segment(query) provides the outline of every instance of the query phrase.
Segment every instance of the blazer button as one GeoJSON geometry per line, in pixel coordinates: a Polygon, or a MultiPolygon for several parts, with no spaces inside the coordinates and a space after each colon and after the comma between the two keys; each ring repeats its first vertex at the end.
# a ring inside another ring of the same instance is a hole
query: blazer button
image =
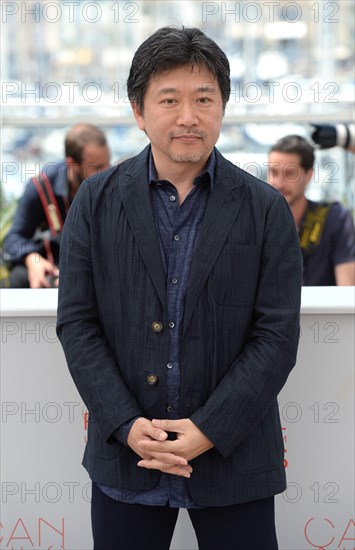
{"type": "Polygon", "coordinates": [[[158,333],[162,331],[163,329],[163,323],[159,322],[160,321],[156,321],[151,324],[151,327],[153,331],[158,333]]]}
{"type": "Polygon", "coordinates": [[[157,383],[158,379],[158,377],[154,374],[149,374],[147,377],[147,381],[149,385],[155,385],[157,383]]]}

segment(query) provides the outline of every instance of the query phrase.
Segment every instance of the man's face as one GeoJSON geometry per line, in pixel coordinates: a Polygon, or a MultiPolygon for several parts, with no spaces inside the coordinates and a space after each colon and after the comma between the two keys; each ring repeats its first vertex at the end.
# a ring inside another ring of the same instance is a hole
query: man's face
{"type": "Polygon", "coordinates": [[[305,170],[301,165],[300,158],[298,154],[280,152],[276,151],[272,151],[269,156],[268,177],[269,183],[283,194],[290,206],[294,205],[298,200],[304,197],[305,190],[313,174],[313,169],[305,170]]]}
{"type": "Polygon", "coordinates": [[[219,136],[222,122],[223,112],[221,92],[217,81],[204,67],[187,65],[167,71],[158,75],[150,81],[144,99],[144,112],[142,113],[137,105],[133,102],[132,107],[136,120],[140,129],[145,131],[151,142],[153,156],[157,169],[173,167],[177,163],[200,163],[202,167],[206,162],[219,136]]]}
{"type": "Polygon", "coordinates": [[[93,143],[88,143],[83,150],[82,161],[80,164],[74,163],[71,158],[69,172],[73,191],[76,192],[82,182],[88,177],[98,172],[100,172],[110,167],[110,152],[107,146],[100,146],[93,143]]]}

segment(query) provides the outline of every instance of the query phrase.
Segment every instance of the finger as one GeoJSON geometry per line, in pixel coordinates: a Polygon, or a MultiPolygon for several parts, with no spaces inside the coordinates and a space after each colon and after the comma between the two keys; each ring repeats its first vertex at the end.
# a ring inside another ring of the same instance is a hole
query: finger
{"type": "Polygon", "coordinates": [[[152,425],[157,428],[159,428],[165,431],[170,432],[176,432],[179,430],[183,429],[183,426],[182,421],[178,420],[160,419],[153,419],[152,421],[152,425]]]}
{"type": "Polygon", "coordinates": [[[179,454],[178,452],[176,453],[176,440],[174,441],[167,440],[162,442],[160,442],[153,440],[143,439],[138,442],[139,447],[144,451],[163,453],[167,453],[179,454]]]}
{"type": "Polygon", "coordinates": [[[143,436],[148,436],[155,440],[159,441],[163,441],[168,438],[168,434],[162,430],[158,428],[153,427],[151,421],[143,417],[139,417],[135,422],[132,427],[138,428],[143,436]]]}
{"type": "Polygon", "coordinates": [[[185,465],[170,465],[163,462],[157,459],[142,459],[136,464],[140,467],[144,467],[148,469],[158,469],[164,472],[170,472],[168,473],[177,472],[186,472],[191,474],[193,470],[189,464],[185,465]]]}
{"type": "Polygon", "coordinates": [[[171,444],[175,442],[166,441],[161,443],[151,440],[144,439],[138,442],[137,446],[141,454],[152,456],[161,457],[165,457],[163,461],[167,460],[171,463],[176,463],[185,464],[187,463],[186,459],[182,456],[182,453],[176,452],[176,449],[171,444]]]}
{"type": "Polygon", "coordinates": [[[164,441],[166,440],[168,436],[167,432],[166,432],[159,428],[153,427],[152,423],[150,421],[149,424],[145,425],[144,429],[143,431],[144,435],[148,435],[150,437],[154,440],[159,441],[164,441]]]}
{"type": "Polygon", "coordinates": [[[59,271],[57,267],[53,264],[49,262],[48,261],[45,267],[46,267],[46,272],[49,274],[57,276],[59,273],[59,271]]]}
{"type": "Polygon", "coordinates": [[[40,282],[40,286],[46,288],[50,288],[50,286],[51,286],[49,282],[46,278],[47,277],[41,277],[40,282]]]}
{"type": "Polygon", "coordinates": [[[151,431],[151,436],[153,440],[161,441],[165,441],[166,440],[168,436],[167,432],[162,430],[158,428],[153,428],[152,433],[151,431]]]}
{"type": "Polygon", "coordinates": [[[187,466],[188,462],[185,458],[175,454],[171,453],[152,452],[148,455],[153,459],[155,459],[165,464],[172,465],[187,466]]]}
{"type": "Polygon", "coordinates": [[[189,478],[191,477],[192,469],[190,465],[182,466],[178,466],[176,465],[170,466],[155,459],[150,460],[142,460],[137,463],[137,466],[149,469],[154,469],[162,471],[163,473],[167,473],[177,475],[184,477],[189,478]]]}

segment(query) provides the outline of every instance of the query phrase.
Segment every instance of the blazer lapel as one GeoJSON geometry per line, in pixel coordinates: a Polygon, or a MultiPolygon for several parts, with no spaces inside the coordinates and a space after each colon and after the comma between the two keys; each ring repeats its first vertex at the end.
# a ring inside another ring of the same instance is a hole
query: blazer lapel
{"type": "Polygon", "coordinates": [[[142,257],[153,283],[162,305],[166,310],[166,277],[161,257],[161,253],[156,228],[155,221],[151,205],[148,181],[148,161],[150,149],[148,145],[142,152],[133,163],[128,165],[121,189],[122,200],[130,226],[137,242],[142,257]]]}
{"type": "MultiPolygon", "coordinates": [[[[183,331],[186,329],[200,292],[209,275],[234,222],[240,211],[245,191],[242,173],[239,181],[236,181],[235,173],[230,170],[229,164],[216,149],[217,160],[216,173],[213,190],[209,198],[204,217],[201,224],[190,273],[186,300],[183,331]]],[[[149,150],[149,145],[132,163],[128,163],[121,187],[122,202],[142,257],[164,309],[166,309],[166,276],[163,264],[147,181],[149,150]]]]}
{"type": "Polygon", "coordinates": [[[240,181],[236,181],[235,174],[231,172],[228,162],[216,150],[217,158],[216,175],[212,192],[209,198],[204,217],[201,224],[190,273],[185,309],[183,332],[185,332],[190,320],[194,307],[202,288],[206,281],[236,219],[240,211],[245,193],[245,187],[242,176],[240,181]]]}

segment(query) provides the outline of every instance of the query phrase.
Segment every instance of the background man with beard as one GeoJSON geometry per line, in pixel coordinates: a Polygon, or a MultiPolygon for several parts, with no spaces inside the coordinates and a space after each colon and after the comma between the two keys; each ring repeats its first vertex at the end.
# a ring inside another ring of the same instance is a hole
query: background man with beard
{"type": "Polygon", "coordinates": [[[269,153],[269,183],[284,195],[292,211],[299,234],[304,266],[303,273],[303,286],[328,286],[337,285],[350,286],[355,285],[355,234],[353,221],[351,213],[338,202],[314,202],[306,198],[305,194],[307,187],[313,176],[315,159],[314,148],[309,142],[302,137],[295,135],[290,135],[282,138],[272,147],[269,153]]]}
{"type": "Polygon", "coordinates": [[[50,235],[46,212],[37,186],[39,178],[31,178],[27,185],[16,212],[12,226],[6,238],[4,247],[7,260],[11,261],[10,286],[14,288],[38,288],[51,286],[50,280],[58,277],[59,243],[61,227],[65,220],[68,210],[81,183],[86,178],[109,167],[110,154],[105,134],[98,128],[90,124],[79,123],[72,127],[65,138],[65,160],[57,163],[49,163],[41,172],[42,180],[46,181],[48,189],[44,188],[44,194],[49,193],[48,201],[58,207],[59,212],[54,212],[54,225],[58,224],[57,239],[50,235]],[[43,238],[44,234],[50,237],[50,242],[43,238]]]}

